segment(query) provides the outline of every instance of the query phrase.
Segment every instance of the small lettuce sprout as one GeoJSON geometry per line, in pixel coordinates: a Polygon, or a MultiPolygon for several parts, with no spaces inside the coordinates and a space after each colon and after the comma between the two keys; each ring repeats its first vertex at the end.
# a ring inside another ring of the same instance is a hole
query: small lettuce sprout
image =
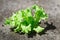
{"type": "Polygon", "coordinates": [[[45,12],[43,8],[36,5],[34,5],[30,8],[28,8],[24,10],[20,10],[16,12],[13,12],[13,15],[5,20],[5,24],[7,25],[7,24],[11,26],[11,28],[14,28],[13,30],[15,31],[13,32],[19,32],[28,33],[32,31],[34,31],[38,33],[43,31],[45,29],[39,26],[39,22],[41,22],[41,20],[44,20],[48,18],[48,16],[45,12]],[[35,12],[32,12],[33,11],[35,12]],[[32,15],[33,14],[35,15],[32,15]]]}

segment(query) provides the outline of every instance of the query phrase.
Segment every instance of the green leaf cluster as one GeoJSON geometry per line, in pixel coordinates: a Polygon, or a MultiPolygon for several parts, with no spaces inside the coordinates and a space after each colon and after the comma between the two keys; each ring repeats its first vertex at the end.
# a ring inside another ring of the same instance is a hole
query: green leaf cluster
{"type": "Polygon", "coordinates": [[[7,24],[11,26],[11,28],[14,28],[13,30],[15,31],[13,32],[19,32],[28,33],[34,30],[34,31],[38,33],[43,31],[45,29],[41,27],[40,27],[38,23],[42,20],[44,20],[48,18],[48,16],[45,12],[43,8],[36,5],[34,5],[30,8],[28,8],[24,10],[20,10],[16,12],[13,12],[12,16],[8,18],[5,20],[5,24],[7,25],[7,24]],[[32,16],[32,14],[33,14],[33,15],[32,16]]]}

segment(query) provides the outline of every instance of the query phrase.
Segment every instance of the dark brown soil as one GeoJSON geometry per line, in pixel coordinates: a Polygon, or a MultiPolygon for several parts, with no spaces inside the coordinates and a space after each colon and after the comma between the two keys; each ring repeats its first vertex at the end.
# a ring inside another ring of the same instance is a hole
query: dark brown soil
{"type": "Polygon", "coordinates": [[[60,40],[60,0],[0,0],[0,40],[60,40]],[[49,16],[48,21],[44,23],[44,21],[41,26],[42,26],[46,27],[44,31],[41,33],[37,34],[34,32],[29,35],[25,34],[23,34],[15,33],[11,31],[9,26],[3,26],[3,22],[5,18],[10,16],[12,12],[16,11],[20,9],[24,9],[28,7],[30,7],[34,4],[36,4],[43,7],[45,10],[45,11],[49,16]]]}

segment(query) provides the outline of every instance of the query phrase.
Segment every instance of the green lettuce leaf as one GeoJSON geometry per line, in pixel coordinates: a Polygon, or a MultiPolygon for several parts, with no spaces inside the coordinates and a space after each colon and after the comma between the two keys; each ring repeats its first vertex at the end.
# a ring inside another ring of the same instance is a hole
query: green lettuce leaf
{"type": "Polygon", "coordinates": [[[39,26],[38,26],[35,28],[32,29],[38,33],[43,31],[45,29],[39,26]]]}

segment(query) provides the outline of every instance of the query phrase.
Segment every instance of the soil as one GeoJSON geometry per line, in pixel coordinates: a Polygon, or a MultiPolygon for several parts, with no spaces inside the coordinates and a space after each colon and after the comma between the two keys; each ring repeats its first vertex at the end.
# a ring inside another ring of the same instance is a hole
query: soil
{"type": "Polygon", "coordinates": [[[0,40],[60,40],[60,0],[0,0],[0,40]],[[15,33],[12,31],[11,31],[9,26],[4,26],[3,23],[6,17],[8,17],[12,15],[12,12],[14,12],[18,10],[24,9],[28,7],[30,7],[35,4],[36,4],[44,8],[45,12],[49,15],[49,17],[47,21],[48,22],[43,22],[41,26],[45,27],[45,30],[41,33],[38,34],[34,32],[29,35],[20,33],[15,33]]]}

